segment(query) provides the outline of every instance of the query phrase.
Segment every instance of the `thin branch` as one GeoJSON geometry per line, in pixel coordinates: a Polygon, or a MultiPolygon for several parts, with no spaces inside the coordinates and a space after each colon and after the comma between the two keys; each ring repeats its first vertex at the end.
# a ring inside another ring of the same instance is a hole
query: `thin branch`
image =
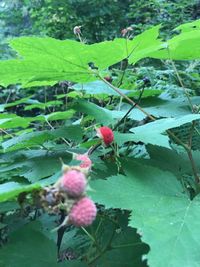
{"type": "MultiPolygon", "coordinates": [[[[62,241],[65,231],[67,227],[66,225],[64,226],[63,226],[59,228],[58,227],[57,234],[57,258],[59,259],[60,250],[62,241]]],[[[66,215],[65,214],[64,210],[61,210],[61,216],[59,222],[59,224],[62,224],[64,220],[66,215]]]]}
{"type": "Polygon", "coordinates": [[[197,168],[195,162],[193,158],[192,151],[192,140],[193,134],[195,129],[196,121],[193,121],[192,124],[191,131],[190,131],[188,144],[189,148],[187,152],[188,156],[190,160],[193,172],[195,179],[195,181],[198,185],[200,181],[200,177],[199,177],[197,168]]]}
{"type": "MultiPolygon", "coordinates": [[[[181,78],[179,74],[175,64],[173,60],[172,59],[170,60],[175,73],[179,82],[179,83],[183,89],[187,98],[189,104],[192,111],[193,113],[193,107],[189,94],[187,92],[186,88],[185,88],[181,78]]],[[[169,54],[170,56],[170,53],[169,54]]]]}
{"type": "Polygon", "coordinates": [[[199,184],[200,182],[200,177],[199,177],[197,168],[195,162],[193,158],[192,152],[193,151],[189,150],[187,152],[191,165],[195,179],[196,184],[199,184]]]}
{"type": "Polygon", "coordinates": [[[93,258],[89,263],[89,266],[102,256],[106,251],[111,249],[111,244],[115,235],[116,231],[115,233],[115,227],[114,230],[107,244],[104,248],[105,249],[102,249],[100,253],[93,258]]]}
{"type": "Polygon", "coordinates": [[[140,93],[139,97],[137,101],[137,103],[136,103],[132,106],[131,107],[127,112],[118,122],[114,127],[113,130],[116,130],[119,125],[123,122],[130,113],[136,106],[137,105],[139,104],[141,99],[144,92],[144,87],[143,87],[140,93]]]}
{"type": "Polygon", "coordinates": [[[107,81],[102,77],[99,75],[98,74],[99,79],[100,79],[105,83],[111,87],[111,88],[125,99],[132,105],[136,107],[143,113],[152,120],[155,121],[156,119],[142,108],[135,102],[123,93],[116,87],[107,81]]]}
{"type": "MultiPolygon", "coordinates": [[[[55,129],[50,123],[47,119],[45,120],[46,122],[52,130],[56,130],[55,129]]],[[[69,146],[70,146],[70,144],[65,138],[61,137],[62,140],[69,146]]]]}
{"type": "Polygon", "coordinates": [[[188,145],[191,151],[192,147],[192,139],[195,127],[196,123],[196,121],[193,121],[192,124],[191,130],[190,131],[188,145]]]}

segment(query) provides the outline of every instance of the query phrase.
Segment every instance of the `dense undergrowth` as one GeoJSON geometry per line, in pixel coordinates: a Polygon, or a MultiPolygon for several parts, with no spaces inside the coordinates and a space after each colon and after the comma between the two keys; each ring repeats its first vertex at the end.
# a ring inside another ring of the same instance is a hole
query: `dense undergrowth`
{"type": "MultiPolygon", "coordinates": [[[[200,265],[199,213],[200,207],[199,193],[200,189],[200,129],[199,120],[200,86],[199,68],[200,20],[180,25],[173,31],[161,29],[161,25],[154,26],[136,35],[141,29],[128,28],[123,37],[91,44],[85,43],[84,35],[76,34],[77,41],[68,39],[63,41],[47,37],[22,37],[11,39],[9,52],[0,63],[0,82],[1,86],[0,125],[1,136],[0,171],[0,267],[35,266],[39,267],[70,266],[79,266],[102,267],[106,266],[195,267],[200,265]],[[74,155],[87,153],[92,162],[91,170],[84,172],[87,177],[87,190],[83,194],[88,196],[96,203],[97,213],[95,221],[87,227],[77,227],[65,219],[74,199],[60,191],[53,194],[64,169],[77,169],[81,162],[74,155]],[[97,133],[100,126],[108,126],[114,133],[114,141],[105,143],[97,133]]],[[[99,39],[105,39],[103,33],[99,39]]]]}

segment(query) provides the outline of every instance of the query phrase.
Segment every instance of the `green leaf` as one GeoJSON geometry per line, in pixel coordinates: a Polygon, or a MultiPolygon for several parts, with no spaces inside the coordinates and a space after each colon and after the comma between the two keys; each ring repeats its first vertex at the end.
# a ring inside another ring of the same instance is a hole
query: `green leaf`
{"type": "MultiPolygon", "coordinates": [[[[108,85],[101,81],[96,81],[92,82],[83,84],[77,84],[71,87],[75,90],[80,91],[84,91],[88,94],[92,94],[93,95],[98,94],[102,94],[118,96],[120,95],[112,89],[108,85]]],[[[130,93],[130,91],[129,90],[119,89],[117,89],[125,94],[130,93]]]]}
{"type": "Polygon", "coordinates": [[[200,198],[198,197],[190,201],[187,196],[181,193],[182,189],[180,185],[173,174],[169,172],[165,172],[155,168],[136,163],[131,160],[124,164],[124,168],[126,176],[121,175],[112,177],[105,181],[100,180],[94,181],[91,185],[95,192],[89,193],[95,201],[106,206],[106,208],[118,208],[131,210],[132,214],[129,225],[137,228],[142,237],[142,241],[150,245],[150,251],[147,256],[149,266],[160,267],[164,267],[168,266],[173,267],[194,267],[200,265],[200,257],[198,253],[200,246],[200,238],[198,232],[198,223],[200,219],[199,207],[200,205],[200,198]],[[159,252],[162,257],[158,257],[158,246],[159,252]]]}
{"type": "Polygon", "coordinates": [[[25,192],[30,192],[34,190],[40,189],[42,187],[38,184],[28,185],[22,184],[15,182],[7,182],[9,183],[0,184],[0,202],[2,202],[13,199],[14,198],[20,194],[20,193],[25,192]]]}
{"type": "Polygon", "coordinates": [[[173,118],[168,118],[160,119],[150,123],[134,128],[130,129],[136,133],[140,133],[142,131],[153,131],[156,133],[162,133],[167,130],[170,129],[181,126],[181,125],[200,119],[200,114],[189,114],[184,116],[173,118]]]}
{"type": "Polygon", "coordinates": [[[33,183],[38,181],[51,175],[54,175],[61,170],[61,163],[59,158],[63,158],[61,159],[66,163],[70,162],[71,158],[71,154],[70,154],[66,152],[63,152],[58,154],[54,154],[56,155],[50,153],[45,156],[38,157],[31,159],[27,160],[23,163],[19,164],[19,167],[21,167],[21,171],[20,176],[24,176],[28,181],[33,183]]]}
{"type": "Polygon", "coordinates": [[[119,62],[125,58],[129,57],[130,63],[135,63],[140,59],[146,57],[159,46],[161,42],[157,39],[160,26],[156,26],[134,38],[132,41],[121,38],[116,39],[113,41],[107,41],[91,45],[87,45],[76,41],[68,40],[62,41],[47,37],[46,38],[34,37],[22,37],[13,39],[10,43],[11,47],[19,53],[19,59],[0,61],[0,83],[4,86],[11,84],[16,84],[20,83],[24,87],[52,85],[60,81],[68,80],[74,82],[88,82],[97,80],[96,75],[93,70],[89,67],[89,63],[93,64],[97,67],[99,72],[106,69],[110,66],[119,62]]]}
{"type": "Polygon", "coordinates": [[[29,126],[30,122],[28,118],[23,118],[18,116],[14,114],[0,114],[0,128],[4,129],[8,129],[20,127],[25,128],[28,126],[29,126]]]}
{"type": "Polygon", "coordinates": [[[68,138],[74,141],[80,141],[82,137],[82,131],[79,125],[75,126],[73,126],[63,127],[58,129],[52,130],[38,131],[29,133],[25,133],[21,135],[8,140],[2,143],[2,147],[6,150],[15,150],[30,147],[38,146],[42,144],[47,141],[54,140],[60,138],[68,138]]]}
{"type": "MultiPolygon", "coordinates": [[[[159,166],[161,169],[173,172],[180,179],[181,179],[186,175],[192,175],[193,173],[191,165],[189,163],[188,154],[184,150],[178,153],[176,150],[168,149],[162,147],[149,145],[146,148],[151,160],[150,162],[151,166],[159,166]]],[[[198,151],[196,152],[192,151],[193,155],[193,159],[195,163],[197,168],[200,168],[200,161],[199,163],[200,152],[198,151]]],[[[146,161],[149,162],[149,160],[146,161]]]]}
{"type": "MultiPolygon", "coordinates": [[[[53,267],[58,266],[62,267],[66,266],[66,263],[66,262],[57,263],[57,257],[56,253],[57,253],[56,245],[53,241],[48,239],[44,234],[42,234],[40,229],[41,225],[36,222],[26,225],[12,234],[9,241],[7,245],[2,248],[0,252],[0,264],[2,267],[6,267],[10,266],[15,267],[25,267],[29,266],[34,267],[53,267]],[[9,256],[12,255],[12,257],[9,256]]],[[[67,266],[72,267],[86,267],[86,265],[79,261],[68,261],[67,266]]]]}
{"type": "Polygon", "coordinates": [[[114,122],[113,119],[112,114],[111,116],[110,111],[105,108],[102,108],[95,104],[88,101],[83,100],[79,100],[78,99],[77,104],[74,105],[73,108],[78,111],[81,112],[85,113],[95,118],[96,121],[105,125],[109,125],[113,123],[114,122]]]}
{"type": "MultiPolygon", "coordinates": [[[[163,91],[164,90],[152,89],[145,89],[142,95],[142,99],[155,96],[159,96],[163,91]]],[[[131,97],[139,97],[141,93],[139,90],[129,90],[129,92],[128,96],[131,97]]]]}
{"type": "MultiPolygon", "coordinates": [[[[147,266],[146,261],[142,261],[142,255],[148,251],[147,246],[143,243],[141,241],[138,234],[136,233],[136,229],[134,229],[130,227],[126,227],[119,225],[121,226],[119,232],[115,236],[111,245],[111,249],[109,250],[104,254],[97,261],[97,266],[105,266],[109,265],[109,267],[123,267],[121,266],[128,267],[136,266],[139,267],[145,267],[147,266]]],[[[106,224],[107,229],[108,230],[103,233],[100,234],[102,235],[98,240],[102,238],[104,242],[112,233],[112,229],[110,229],[108,224],[106,224]]],[[[118,223],[120,219],[118,217],[118,223]]],[[[123,216],[125,217],[124,213],[123,216]]]]}
{"type": "Polygon", "coordinates": [[[0,110],[2,111],[6,108],[7,108],[11,107],[16,106],[23,103],[32,103],[36,100],[29,99],[33,96],[29,96],[24,98],[5,104],[1,104],[0,106],[0,110]]]}
{"type": "Polygon", "coordinates": [[[90,61],[89,56],[90,54],[87,48],[88,46],[78,42],[70,40],[62,41],[47,37],[46,38],[32,37],[21,37],[12,40],[11,45],[23,58],[12,60],[5,60],[0,62],[0,72],[1,78],[0,83],[5,86],[12,84],[20,83],[24,87],[47,85],[53,85],[59,81],[68,80],[78,82],[84,82],[96,80],[89,68],[88,64],[90,61]]]}
{"type": "MultiPolygon", "coordinates": [[[[136,143],[141,142],[145,144],[159,145],[160,146],[170,148],[169,142],[169,138],[166,136],[159,134],[143,132],[134,134],[130,133],[123,133],[115,132],[114,134],[115,138],[114,139],[116,143],[120,146],[127,142],[134,142],[136,143]]],[[[135,129],[134,127],[133,129],[135,129]]]]}
{"type": "Polygon", "coordinates": [[[162,43],[160,39],[158,39],[159,33],[159,32],[161,25],[157,25],[148,30],[145,31],[139,35],[135,37],[132,41],[128,40],[127,43],[127,48],[129,57],[128,58],[130,64],[134,64],[138,61],[143,58],[149,57],[149,54],[153,53],[153,52],[158,50],[162,43]]]}
{"type": "Polygon", "coordinates": [[[71,109],[66,111],[61,111],[55,112],[45,115],[40,115],[36,117],[35,117],[31,120],[36,121],[49,121],[62,120],[66,120],[72,118],[75,112],[75,111],[71,109]]]}
{"type": "Polygon", "coordinates": [[[59,106],[63,104],[63,102],[61,101],[56,100],[52,101],[49,101],[45,103],[42,103],[38,101],[37,102],[36,100],[34,104],[29,104],[31,105],[26,106],[24,110],[31,110],[36,108],[39,109],[43,109],[43,110],[47,108],[48,107],[55,106],[59,106]]]}
{"type": "Polygon", "coordinates": [[[150,54],[151,57],[162,59],[186,60],[190,60],[199,59],[200,57],[200,48],[199,50],[200,42],[200,31],[199,33],[200,25],[200,20],[198,20],[191,23],[189,23],[183,24],[173,30],[179,30],[182,32],[181,33],[172,38],[162,45],[161,44],[158,50],[151,53],[150,54]]]}
{"type": "Polygon", "coordinates": [[[21,208],[20,207],[18,203],[14,201],[9,201],[1,203],[0,209],[0,213],[5,213],[3,212],[11,211],[17,209],[21,208]]]}
{"type": "Polygon", "coordinates": [[[117,38],[112,41],[106,41],[90,45],[89,49],[90,53],[90,62],[94,63],[95,66],[99,68],[99,70],[104,70],[110,66],[111,66],[119,62],[127,56],[126,49],[126,43],[125,39],[119,38],[117,38]]]}
{"type": "Polygon", "coordinates": [[[130,129],[130,131],[134,133],[138,139],[146,144],[152,144],[167,147],[169,148],[169,137],[166,135],[162,135],[166,130],[181,126],[181,125],[200,119],[200,115],[198,114],[190,114],[183,116],[174,118],[170,118],[160,119],[153,122],[148,123],[144,125],[130,129]]]}

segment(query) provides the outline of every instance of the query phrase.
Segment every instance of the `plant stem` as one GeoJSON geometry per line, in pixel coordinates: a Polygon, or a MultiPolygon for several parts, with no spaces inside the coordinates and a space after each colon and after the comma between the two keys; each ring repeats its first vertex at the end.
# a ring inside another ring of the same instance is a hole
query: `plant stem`
{"type": "Polygon", "coordinates": [[[111,244],[113,239],[115,235],[115,227],[114,230],[106,246],[102,249],[100,253],[95,256],[89,263],[89,266],[102,256],[107,250],[111,249],[111,244]]]}
{"type": "Polygon", "coordinates": [[[137,105],[138,105],[140,101],[144,91],[144,87],[142,90],[143,91],[141,91],[137,101],[137,103],[134,103],[136,104],[132,106],[127,112],[117,123],[114,127],[113,130],[116,130],[119,125],[123,122],[130,113],[136,106],[137,105]]]}
{"type": "Polygon", "coordinates": [[[80,228],[85,232],[85,233],[91,240],[94,244],[95,242],[95,240],[93,236],[83,227],[80,228]]]}
{"type": "Polygon", "coordinates": [[[99,79],[100,79],[109,86],[116,92],[129,102],[130,104],[134,106],[134,105],[143,113],[152,120],[155,121],[156,119],[151,115],[143,109],[135,102],[127,96],[124,94],[117,88],[113,85],[107,81],[102,77],[99,75],[98,74],[99,79]]]}
{"type": "MultiPolygon", "coordinates": [[[[55,129],[50,123],[47,119],[45,120],[46,122],[52,130],[56,130],[55,129]]],[[[66,139],[62,137],[61,139],[69,146],[70,146],[70,144],[66,139]]]]}
{"type": "Polygon", "coordinates": [[[5,129],[0,128],[0,132],[4,133],[9,136],[13,138],[15,136],[11,134],[4,130],[5,129]]]}
{"type": "Polygon", "coordinates": [[[98,250],[101,251],[101,249],[95,237],[94,237],[83,227],[81,227],[81,228],[90,239],[91,239],[92,243],[94,243],[98,250]]]}
{"type": "Polygon", "coordinates": [[[193,158],[192,151],[190,150],[188,151],[187,152],[191,165],[195,179],[196,184],[199,184],[200,182],[200,177],[199,177],[197,168],[195,162],[193,158]]]}
{"type": "Polygon", "coordinates": [[[176,74],[178,80],[180,84],[183,89],[188,100],[188,102],[192,111],[193,111],[193,106],[189,95],[186,90],[186,89],[183,84],[182,80],[179,74],[175,64],[174,63],[174,62],[171,58],[170,62],[171,60],[172,66],[176,74]]]}

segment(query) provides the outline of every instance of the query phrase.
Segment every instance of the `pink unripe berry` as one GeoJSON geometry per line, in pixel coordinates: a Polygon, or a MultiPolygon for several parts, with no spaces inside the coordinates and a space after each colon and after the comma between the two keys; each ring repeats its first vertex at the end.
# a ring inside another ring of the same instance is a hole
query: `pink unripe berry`
{"type": "Polygon", "coordinates": [[[88,197],[84,197],[78,201],[72,208],[69,214],[69,222],[78,227],[83,227],[91,225],[94,220],[95,220],[97,212],[96,206],[94,202],[89,198],[88,197]]]}
{"type": "Polygon", "coordinates": [[[77,154],[75,157],[75,159],[81,161],[80,167],[82,168],[86,168],[90,169],[92,164],[92,162],[88,156],[87,154],[77,154]]]}
{"type": "Polygon", "coordinates": [[[85,175],[81,172],[76,170],[70,170],[63,174],[63,175],[61,179],[61,186],[64,191],[66,191],[69,196],[74,197],[78,197],[82,195],[85,190],[85,189],[87,182],[85,175]]]}
{"type": "Polygon", "coordinates": [[[108,127],[104,126],[97,129],[97,135],[102,139],[106,146],[107,145],[108,145],[112,143],[114,139],[114,135],[112,129],[111,129],[108,127]]]}

